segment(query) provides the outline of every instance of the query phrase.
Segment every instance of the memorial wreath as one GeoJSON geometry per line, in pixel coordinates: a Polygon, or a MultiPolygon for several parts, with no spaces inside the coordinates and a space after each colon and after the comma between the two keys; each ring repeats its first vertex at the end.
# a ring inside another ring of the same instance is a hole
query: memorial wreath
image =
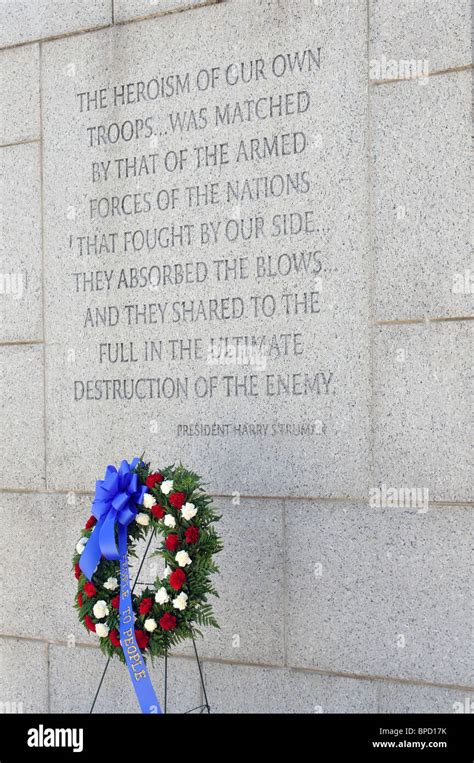
{"type": "Polygon", "coordinates": [[[109,656],[117,655],[127,665],[143,712],[161,712],[149,680],[144,658],[164,655],[175,645],[186,638],[201,634],[199,626],[218,626],[208,596],[217,594],[210,577],[219,570],[213,558],[223,546],[212,524],[220,518],[214,510],[211,497],[203,491],[200,477],[182,466],[169,466],[158,471],[150,471],[150,465],[135,457],[132,462],[122,461],[120,467],[108,466],[103,480],[97,480],[91,515],[82,531],[73,556],[74,573],[78,583],[75,605],[80,619],[88,631],[98,635],[101,649],[109,656]],[[160,546],[152,554],[161,556],[165,563],[164,573],[137,595],[131,590],[127,555],[136,556],[136,543],[147,536],[150,531],[155,531],[161,538],[160,546]]]}

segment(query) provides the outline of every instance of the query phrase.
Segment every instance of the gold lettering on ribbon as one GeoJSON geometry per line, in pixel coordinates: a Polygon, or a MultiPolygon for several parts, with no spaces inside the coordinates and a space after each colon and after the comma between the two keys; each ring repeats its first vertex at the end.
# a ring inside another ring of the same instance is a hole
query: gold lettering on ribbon
{"type": "MultiPolygon", "coordinates": [[[[141,652],[133,642],[134,640],[133,626],[124,631],[124,641],[121,647],[126,648],[129,659],[132,664],[132,670],[135,680],[139,681],[146,677],[145,665],[142,656],[141,652]]],[[[121,573],[120,571],[121,583],[121,597],[124,599],[130,595],[130,581],[128,569],[128,559],[126,553],[122,555],[121,573]]],[[[128,624],[133,621],[133,614],[129,605],[121,612],[121,620],[124,624],[128,624]]]]}

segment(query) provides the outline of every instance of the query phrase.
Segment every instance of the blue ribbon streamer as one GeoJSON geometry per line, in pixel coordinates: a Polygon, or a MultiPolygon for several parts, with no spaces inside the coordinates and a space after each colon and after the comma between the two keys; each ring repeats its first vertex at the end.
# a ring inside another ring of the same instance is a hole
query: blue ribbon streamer
{"type": "Polygon", "coordinates": [[[119,526],[120,577],[120,638],[131,680],[133,684],[139,704],[143,713],[161,714],[161,708],[149,676],[141,651],[136,642],[135,633],[134,615],[130,587],[127,542],[127,531],[125,526],[119,526]]]}
{"type": "Polygon", "coordinates": [[[137,504],[141,506],[147,487],[139,484],[138,476],[133,470],[140,461],[136,457],[129,465],[126,459],[122,461],[118,471],[112,464],[107,467],[104,479],[96,481],[96,491],[92,507],[92,513],[98,520],[90,536],[79,561],[79,566],[90,581],[102,556],[109,560],[120,560],[120,640],[133,686],[143,713],[162,713],[161,709],[155,693],[142,655],[135,638],[135,625],[130,586],[127,541],[127,527],[137,514],[137,504]],[[118,526],[118,550],[115,537],[115,527],[118,526]]]}

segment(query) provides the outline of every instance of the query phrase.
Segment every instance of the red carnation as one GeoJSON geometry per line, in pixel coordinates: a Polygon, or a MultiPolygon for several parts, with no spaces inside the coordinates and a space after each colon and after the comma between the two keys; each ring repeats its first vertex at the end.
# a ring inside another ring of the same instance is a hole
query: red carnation
{"type": "Polygon", "coordinates": [[[160,505],[156,504],[152,506],[151,510],[151,514],[157,519],[162,519],[166,513],[164,508],[160,505]]]}
{"type": "Polygon", "coordinates": [[[135,631],[135,635],[136,641],[140,649],[144,649],[148,646],[149,638],[147,634],[146,634],[141,630],[140,629],[136,629],[135,631]]]}
{"type": "Polygon", "coordinates": [[[77,596],[77,602],[80,607],[82,607],[83,603],[83,599],[82,594],[80,591],[77,596]]]}
{"type": "Polygon", "coordinates": [[[173,507],[177,509],[181,509],[186,500],[186,496],[184,492],[174,492],[169,495],[169,502],[173,507]]]}
{"type": "Polygon", "coordinates": [[[76,563],[74,567],[74,570],[76,579],[79,579],[82,572],[80,567],[78,563],[76,563]]]}
{"type": "Polygon", "coordinates": [[[191,526],[185,530],[185,537],[186,541],[188,544],[192,544],[197,542],[199,537],[199,529],[195,526],[191,526]]]}
{"type": "Polygon", "coordinates": [[[121,596],[117,595],[111,600],[111,606],[116,609],[119,609],[120,603],[120,597],[121,596]]]}
{"type": "Polygon", "coordinates": [[[94,585],[90,582],[87,582],[84,586],[84,591],[88,597],[88,598],[92,598],[96,593],[96,589],[94,585]]]}
{"type": "Polygon", "coordinates": [[[116,647],[120,647],[121,645],[119,637],[119,634],[117,629],[112,629],[109,634],[109,638],[112,644],[116,647]]]}
{"type": "Polygon", "coordinates": [[[172,551],[176,551],[177,548],[179,544],[179,536],[176,534],[169,534],[166,539],[165,542],[165,546],[167,550],[172,551]]]}
{"type": "Polygon", "coordinates": [[[140,602],[139,609],[140,614],[144,615],[148,613],[152,607],[153,603],[152,598],[149,597],[144,599],[140,602]]]}
{"type": "Polygon", "coordinates": [[[176,618],[172,613],[167,612],[160,618],[159,623],[162,629],[166,631],[176,628],[176,618]]]}
{"type": "Polygon", "coordinates": [[[89,615],[85,615],[84,621],[87,627],[91,632],[95,632],[96,631],[96,627],[89,615]]]}
{"type": "Polygon", "coordinates": [[[145,483],[148,488],[152,489],[157,485],[155,484],[160,484],[163,480],[164,479],[162,475],[158,473],[153,473],[148,476],[145,483]]]}
{"type": "Polygon", "coordinates": [[[91,515],[89,519],[87,521],[85,525],[85,529],[90,529],[95,526],[95,525],[97,522],[97,520],[95,516],[91,515]]]}
{"type": "Polygon", "coordinates": [[[170,574],[169,581],[170,586],[175,590],[179,590],[183,586],[186,581],[186,575],[182,569],[178,568],[170,574]]]}

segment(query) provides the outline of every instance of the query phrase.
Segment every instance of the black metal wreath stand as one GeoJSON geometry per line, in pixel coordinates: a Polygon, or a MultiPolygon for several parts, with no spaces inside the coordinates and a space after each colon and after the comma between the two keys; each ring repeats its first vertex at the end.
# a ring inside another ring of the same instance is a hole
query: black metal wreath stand
{"type": "MultiPolygon", "coordinates": [[[[204,703],[184,712],[186,714],[197,712],[201,713],[205,712],[210,713],[210,707],[207,696],[202,669],[198,654],[195,640],[193,635],[192,640],[196,659],[204,698],[204,703]]],[[[132,586],[132,594],[137,584],[142,585],[151,585],[148,583],[140,583],[139,578],[141,571],[152,541],[156,532],[154,529],[148,541],[148,542],[132,586]]],[[[168,676],[168,653],[165,653],[164,660],[164,692],[163,713],[167,713],[168,676]]],[[[92,714],[112,657],[108,657],[93,700],[89,713],[92,714]]]]}

